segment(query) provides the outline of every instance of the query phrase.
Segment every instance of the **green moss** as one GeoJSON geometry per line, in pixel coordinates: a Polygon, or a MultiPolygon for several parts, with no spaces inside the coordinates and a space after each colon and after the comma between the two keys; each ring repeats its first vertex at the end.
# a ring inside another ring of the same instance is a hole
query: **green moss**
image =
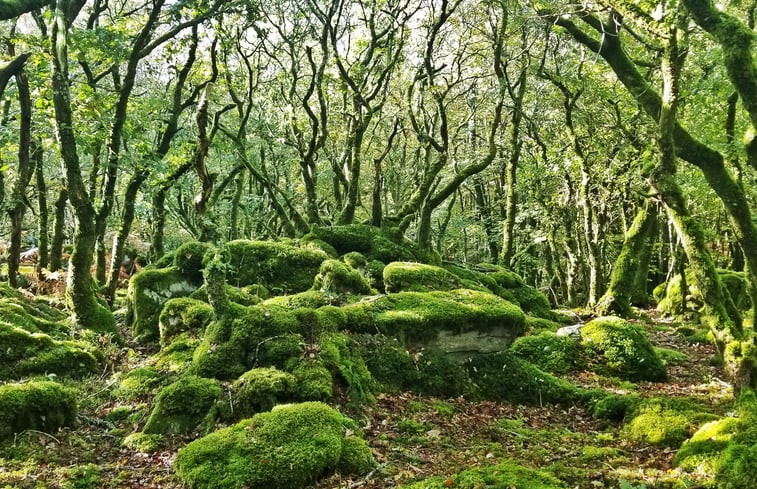
{"type": "MultiPolygon", "coordinates": [[[[226,284],[224,288],[227,299],[232,302],[242,305],[249,306],[255,305],[261,302],[261,297],[260,297],[249,292],[251,290],[262,290],[260,286],[248,286],[241,289],[230,285],[226,284]]],[[[207,290],[205,285],[203,285],[188,297],[204,302],[208,302],[207,290]]]]}
{"type": "Polygon", "coordinates": [[[678,365],[682,365],[687,363],[689,359],[688,355],[684,353],[679,351],[666,348],[654,347],[655,351],[664,363],[669,364],[678,365]]]}
{"type": "Polygon", "coordinates": [[[273,368],[256,368],[245,373],[232,384],[231,388],[232,404],[228,413],[224,413],[227,418],[239,419],[251,416],[256,413],[271,410],[275,405],[287,402],[291,402],[295,396],[297,380],[293,375],[273,368]]]}
{"type": "Polygon", "coordinates": [[[551,310],[549,302],[545,295],[538,290],[532,287],[524,285],[511,289],[511,291],[523,311],[533,316],[550,320],[554,320],[554,315],[551,310]]]}
{"type": "Polygon", "coordinates": [[[184,297],[182,298],[169,299],[165,304],[159,317],[160,344],[164,346],[168,345],[175,337],[181,333],[189,331],[201,334],[209,323],[213,320],[214,315],[213,308],[205,302],[189,298],[184,297]]]}
{"type": "Polygon", "coordinates": [[[98,489],[103,487],[102,470],[99,466],[90,463],[88,464],[79,465],[72,467],[62,470],[63,482],[60,489],[98,489]]]}
{"type": "Polygon", "coordinates": [[[641,403],[641,399],[638,395],[632,394],[630,395],[608,395],[597,401],[592,407],[592,413],[596,418],[614,421],[621,421],[636,410],[637,406],[641,403]]]}
{"type": "Polygon", "coordinates": [[[450,291],[418,292],[400,292],[343,307],[347,317],[347,328],[355,332],[380,333],[400,338],[411,343],[435,338],[443,330],[460,332],[473,331],[487,332],[495,329],[511,331],[513,339],[525,331],[525,317],[518,307],[492,294],[464,289],[450,291]]]}
{"type": "Polygon", "coordinates": [[[300,308],[311,308],[313,309],[329,305],[335,305],[340,303],[340,298],[336,295],[331,293],[318,290],[310,290],[290,295],[284,295],[273,297],[264,301],[263,304],[268,305],[275,305],[291,309],[300,308]]]}
{"type": "Polygon", "coordinates": [[[0,299],[0,324],[16,327],[23,329],[30,333],[43,333],[48,334],[54,337],[64,337],[68,335],[68,328],[63,323],[64,317],[59,317],[53,320],[45,318],[44,313],[29,306],[29,301],[21,298],[16,300],[12,299],[0,299]]]}
{"type": "Polygon", "coordinates": [[[145,453],[154,453],[158,450],[163,439],[162,434],[151,434],[139,432],[135,432],[125,437],[122,441],[122,446],[130,450],[145,453]]]}
{"type": "Polygon", "coordinates": [[[585,362],[581,355],[577,342],[571,338],[546,332],[531,336],[519,337],[511,346],[510,351],[517,356],[528,361],[546,371],[554,373],[565,373],[585,368],[585,362]]]}
{"type": "Polygon", "coordinates": [[[84,343],[75,341],[63,341],[55,340],[46,334],[38,333],[32,334],[23,329],[0,323],[0,375],[0,379],[19,379],[26,376],[54,374],[59,376],[72,377],[81,377],[97,373],[100,367],[100,363],[91,348],[84,343]]]}
{"type": "Polygon", "coordinates": [[[696,472],[711,476],[716,475],[720,468],[722,453],[731,441],[739,426],[739,419],[729,417],[706,423],[699,428],[690,439],[685,442],[677,452],[674,461],[674,465],[689,472],[696,472]]]}
{"type": "MultiPolygon", "coordinates": [[[[271,295],[270,291],[264,285],[258,284],[253,284],[242,287],[241,291],[250,296],[256,296],[263,300],[268,299],[271,295]]],[[[248,305],[242,302],[238,302],[244,305],[248,305]]],[[[249,304],[250,305],[254,304],[249,304]]]]}
{"type": "Polygon", "coordinates": [[[189,367],[192,361],[194,352],[200,343],[200,340],[194,337],[183,334],[177,337],[167,346],[161,349],[154,357],[154,365],[156,368],[170,372],[178,373],[183,371],[189,367]]]}
{"type": "Polygon", "coordinates": [[[601,317],[588,322],[581,331],[582,343],[590,359],[601,372],[606,373],[630,380],[640,380],[661,381],[667,378],[666,368],[648,340],[642,329],[616,317],[601,317]]]}
{"type": "Polygon", "coordinates": [[[440,290],[447,291],[461,288],[462,286],[460,279],[450,272],[443,268],[419,263],[405,262],[394,262],[389,264],[384,268],[383,275],[383,279],[387,293],[393,293],[405,291],[426,292],[434,290],[440,290]]]}
{"type": "Polygon", "coordinates": [[[203,281],[203,259],[206,254],[214,250],[214,246],[209,243],[194,241],[190,241],[183,244],[174,252],[173,265],[179,272],[183,276],[191,282],[199,286],[203,281]]]}
{"type": "Polygon", "coordinates": [[[476,489],[488,487],[494,488],[541,489],[568,489],[567,485],[546,472],[525,467],[511,461],[507,461],[496,465],[483,468],[475,468],[461,472],[450,477],[438,476],[429,478],[422,481],[400,486],[400,489],[445,489],[450,487],[462,489],[476,489]]]}
{"type": "Polygon", "coordinates": [[[331,372],[326,367],[322,361],[314,359],[302,359],[291,373],[297,378],[297,395],[300,400],[318,401],[331,399],[333,396],[333,380],[331,372]]]}
{"type": "Polygon", "coordinates": [[[162,389],[154,401],[154,407],[144,428],[144,432],[148,434],[187,434],[204,422],[208,422],[208,417],[213,415],[210,410],[223,393],[219,383],[215,380],[203,378],[191,375],[184,375],[175,382],[162,389]]]}
{"type": "Polygon", "coordinates": [[[359,356],[363,358],[373,378],[380,383],[383,390],[394,391],[400,391],[411,390],[417,387],[417,380],[420,374],[419,369],[405,346],[395,338],[383,335],[369,335],[365,334],[353,336],[352,341],[354,349],[359,356]]]}
{"type": "Polygon", "coordinates": [[[33,429],[50,433],[64,426],[73,426],[76,420],[77,413],[76,392],[51,381],[31,381],[23,384],[10,383],[0,386],[0,440],[10,438],[16,433],[29,429],[33,429]]]}
{"type": "Polygon", "coordinates": [[[547,319],[534,317],[526,314],[526,324],[527,330],[534,333],[549,332],[555,333],[561,326],[561,324],[551,320],[547,319]]]}
{"type": "Polygon", "coordinates": [[[337,467],[338,472],[344,475],[357,474],[357,475],[369,473],[376,465],[372,452],[366,441],[356,436],[346,436],[342,441],[342,448],[340,458],[337,467]]]}
{"type": "Polygon", "coordinates": [[[146,269],[133,276],[130,281],[127,296],[130,315],[132,322],[132,331],[136,339],[140,341],[155,340],[159,338],[159,316],[164,305],[171,298],[188,296],[197,289],[197,285],[191,282],[181,274],[176,267],[161,269],[146,269]]]}
{"type": "Polygon", "coordinates": [[[327,254],[319,250],[304,248],[282,243],[274,242],[252,241],[238,240],[227,243],[225,247],[230,257],[227,279],[230,284],[239,287],[255,284],[263,285],[274,293],[288,293],[305,291],[310,288],[322,262],[329,258],[327,254]]]}
{"type": "Polygon", "coordinates": [[[323,240],[313,239],[307,239],[303,241],[302,247],[306,249],[310,249],[318,251],[325,253],[328,257],[333,258],[338,258],[339,254],[335,248],[331,245],[323,240]]]}
{"type": "Polygon", "coordinates": [[[336,294],[349,294],[366,295],[371,293],[371,288],[367,281],[359,272],[348,265],[340,261],[334,259],[325,261],[321,264],[318,275],[315,278],[313,288],[325,293],[336,294]]]}
{"type": "Polygon", "coordinates": [[[271,412],[258,414],[251,419],[242,421],[236,425],[218,431],[191,443],[177,453],[175,465],[177,475],[190,489],[236,489],[244,486],[259,489],[294,489],[301,488],[339,467],[344,441],[344,429],[352,424],[337,411],[321,403],[311,402],[278,407],[271,412]]]}
{"type": "Polygon", "coordinates": [[[156,369],[151,367],[139,367],[117,376],[118,380],[118,385],[114,391],[114,396],[124,399],[133,399],[140,398],[153,393],[164,381],[165,375],[156,369]]]}
{"type": "Polygon", "coordinates": [[[361,253],[357,252],[349,252],[340,258],[349,266],[357,270],[364,270],[368,265],[368,261],[366,257],[361,253]]]}
{"type": "Polygon", "coordinates": [[[346,225],[344,226],[318,227],[313,228],[310,233],[303,238],[304,242],[324,241],[333,247],[340,256],[351,252],[358,252],[366,256],[367,260],[378,260],[386,263],[394,261],[415,261],[423,257],[415,244],[394,233],[388,233],[381,229],[366,225],[346,225]]]}

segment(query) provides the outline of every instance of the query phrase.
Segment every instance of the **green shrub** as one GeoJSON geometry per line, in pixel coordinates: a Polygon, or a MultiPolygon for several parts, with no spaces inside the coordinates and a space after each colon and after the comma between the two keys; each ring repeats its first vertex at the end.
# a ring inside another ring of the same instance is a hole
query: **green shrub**
{"type": "Polygon", "coordinates": [[[590,359],[601,372],[616,376],[633,381],[640,380],[661,381],[666,379],[667,375],[665,366],[649,342],[643,330],[618,317],[603,317],[592,320],[581,329],[582,343],[590,359]]]}
{"type": "Polygon", "coordinates": [[[546,472],[525,467],[510,461],[506,461],[494,466],[470,469],[456,474],[449,478],[441,476],[432,477],[422,481],[400,486],[400,489],[445,489],[451,487],[461,489],[476,489],[488,487],[494,488],[541,489],[568,489],[567,485],[546,472]]]}
{"type": "Polygon", "coordinates": [[[394,262],[387,264],[383,271],[383,280],[387,293],[393,293],[405,291],[426,292],[437,290],[447,291],[462,288],[461,280],[450,272],[440,267],[418,263],[408,262],[394,262]]]}
{"type": "Polygon", "coordinates": [[[212,416],[211,409],[222,394],[222,390],[218,381],[185,374],[175,382],[162,389],[154,401],[154,407],[144,428],[144,432],[148,434],[187,434],[204,422],[212,422],[212,416]]]}
{"type": "Polygon", "coordinates": [[[10,383],[0,386],[0,440],[10,438],[16,433],[31,429],[47,432],[52,432],[63,426],[73,426],[76,420],[77,414],[76,392],[51,381],[31,381],[23,384],[10,383]]]}
{"type": "MultiPolygon", "coordinates": [[[[178,452],[175,464],[176,474],[191,489],[236,489],[242,487],[253,487],[257,489],[300,489],[339,467],[345,443],[344,428],[355,426],[337,411],[321,403],[310,402],[301,404],[279,406],[270,412],[258,414],[231,427],[225,428],[192,442],[178,452]]],[[[348,441],[346,468],[351,470],[368,468],[368,463],[355,464],[355,459],[349,460],[355,451],[366,456],[362,448],[356,448],[355,442],[348,441]]]]}
{"type": "Polygon", "coordinates": [[[213,319],[214,315],[213,308],[205,302],[189,298],[184,297],[180,298],[170,299],[164,305],[159,317],[160,345],[167,346],[178,334],[189,331],[201,334],[207,326],[213,319]]]}
{"type": "Polygon", "coordinates": [[[564,336],[558,336],[553,333],[546,332],[535,335],[522,337],[515,340],[510,349],[512,353],[546,371],[554,373],[565,373],[585,368],[585,363],[581,355],[577,342],[571,338],[564,336]]]}

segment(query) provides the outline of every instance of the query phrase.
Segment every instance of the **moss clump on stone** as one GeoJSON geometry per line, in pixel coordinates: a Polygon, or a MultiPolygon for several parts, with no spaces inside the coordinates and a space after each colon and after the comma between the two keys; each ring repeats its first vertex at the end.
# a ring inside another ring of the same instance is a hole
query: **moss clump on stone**
{"type": "Polygon", "coordinates": [[[554,320],[555,316],[551,310],[549,302],[545,295],[535,288],[526,285],[522,285],[510,290],[523,311],[533,316],[550,320],[554,320]]]}
{"type": "Polygon", "coordinates": [[[186,375],[181,377],[175,382],[162,389],[154,401],[154,406],[143,431],[148,434],[188,434],[204,422],[212,422],[212,414],[211,409],[222,394],[222,390],[218,381],[191,375],[186,375]]]}
{"type": "Polygon", "coordinates": [[[153,393],[159,387],[164,383],[165,375],[153,367],[140,367],[118,375],[118,385],[114,391],[114,395],[119,398],[126,399],[136,399],[153,393]]]}
{"type": "Polygon", "coordinates": [[[506,401],[521,404],[535,404],[539,405],[543,403],[566,404],[571,404],[578,401],[586,401],[592,396],[590,392],[580,389],[568,382],[544,372],[532,364],[508,352],[496,353],[498,354],[483,355],[467,363],[470,377],[475,387],[474,396],[486,399],[506,401]]]}
{"type": "Polygon", "coordinates": [[[66,316],[53,316],[57,319],[46,319],[51,316],[45,315],[42,311],[30,306],[28,300],[22,298],[16,299],[3,299],[0,299],[0,324],[17,327],[25,330],[31,333],[43,333],[48,334],[54,337],[64,337],[68,335],[68,329],[62,322],[66,316]]]}
{"type": "Polygon", "coordinates": [[[701,426],[692,437],[683,444],[677,452],[674,461],[675,466],[688,472],[695,472],[703,475],[714,476],[720,470],[722,453],[728,446],[739,427],[739,419],[730,417],[726,417],[719,420],[708,422],[701,426]]]}
{"type": "Polygon", "coordinates": [[[545,471],[537,470],[518,465],[511,461],[507,461],[494,466],[467,470],[450,477],[439,476],[402,486],[401,489],[445,489],[451,487],[462,489],[475,489],[487,487],[498,488],[539,489],[567,489],[568,486],[545,471]]]}
{"type": "Polygon", "coordinates": [[[354,332],[379,333],[398,337],[405,342],[425,344],[439,337],[441,331],[496,333],[501,340],[496,348],[502,350],[525,331],[525,316],[517,306],[492,294],[464,289],[452,291],[414,292],[402,292],[359,302],[343,308],[347,316],[347,327],[354,332]]]}
{"type": "Polygon", "coordinates": [[[462,284],[460,279],[452,273],[443,268],[431,265],[409,262],[395,262],[387,264],[383,272],[383,280],[387,293],[393,293],[405,291],[424,292],[435,290],[447,291],[461,288],[462,284]]]}
{"type": "Polygon", "coordinates": [[[159,338],[159,317],[165,303],[172,298],[188,296],[197,289],[198,285],[187,279],[175,266],[163,269],[146,269],[133,276],[130,281],[127,296],[130,315],[132,322],[132,331],[136,339],[140,341],[155,340],[159,338]]]}
{"type": "Polygon", "coordinates": [[[230,284],[239,287],[255,284],[263,285],[275,294],[302,292],[310,288],[322,262],[330,257],[324,252],[310,248],[303,248],[288,244],[277,242],[271,242],[238,240],[229,242],[225,246],[230,258],[227,279],[230,284]]]}
{"type": "Polygon", "coordinates": [[[297,392],[299,400],[320,401],[330,399],[333,395],[333,381],[332,374],[321,360],[309,359],[302,359],[297,366],[293,369],[292,374],[297,378],[297,392]]]}
{"type": "Polygon", "coordinates": [[[367,258],[361,253],[353,251],[345,254],[341,258],[344,263],[357,270],[365,270],[369,263],[367,258]]]}
{"type": "Polygon", "coordinates": [[[137,432],[129,435],[124,438],[121,443],[122,446],[130,450],[145,453],[153,453],[158,450],[163,439],[163,436],[159,434],[149,434],[141,432],[137,432]]]}
{"type": "Polygon", "coordinates": [[[205,328],[213,319],[214,315],[213,308],[205,302],[189,298],[183,297],[168,300],[165,304],[159,317],[160,342],[162,346],[167,346],[177,335],[189,331],[195,334],[202,334],[205,328]]]}
{"type": "Polygon", "coordinates": [[[343,475],[356,474],[365,474],[371,471],[377,465],[367,441],[356,436],[346,436],[342,441],[342,446],[340,458],[337,467],[338,472],[343,475]]]}
{"type": "Polygon", "coordinates": [[[422,255],[415,244],[405,239],[400,235],[367,225],[354,224],[350,225],[313,228],[310,233],[303,238],[304,242],[323,241],[332,246],[340,256],[352,252],[358,252],[362,254],[369,260],[378,260],[385,263],[396,261],[422,261],[422,255]]]}
{"type": "Polygon", "coordinates": [[[82,377],[99,372],[100,363],[91,348],[82,342],[55,340],[43,333],[29,333],[24,329],[0,323],[0,379],[19,379],[26,376],[53,374],[66,377],[82,377]]]}
{"type": "Polygon", "coordinates": [[[259,412],[268,411],[278,404],[292,401],[295,395],[297,380],[293,375],[274,368],[256,368],[245,373],[232,384],[231,389],[232,404],[228,413],[223,413],[227,417],[239,419],[251,416],[259,412]]]}
{"type": "MultiPolygon", "coordinates": [[[[230,285],[226,284],[224,289],[227,299],[232,302],[242,305],[249,306],[255,305],[261,302],[261,298],[249,291],[253,290],[262,290],[261,287],[253,286],[248,286],[241,289],[230,285]]],[[[189,296],[190,298],[205,302],[208,302],[207,290],[205,285],[203,285],[189,296]]]]}
{"type": "Polygon", "coordinates": [[[191,489],[234,489],[242,487],[252,487],[262,489],[295,489],[304,487],[339,467],[342,455],[346,428],[355,426],[337,411],[321,403],[310,402],[300,404],[280,406],[270,412],[258,414],[252,418],[194,441],[178,452],[175,464],[176,474],[191,489]]]}
{"type": "Polygon", "coordinates": [[[336,305],[341,303],[340,297],[335,294],[318,290],[310,290],[290,295],[284,295],[273,297],[264,301],[263,304],[268,305],[276,305],[282,307],[293,309],[300,308],[309,308],[314,309],[329,305],[336,305]]]}
{"type": "Polygon", "coordinates": [[[558,335],[548,332],[522,337],[515,340],[510,350],[513,354],[530,362],[545,371],[555,373],[564,373],[579,370],[585,367],[585,362],[581,354],[578,343],[570,337],[558,335]]]}
{"type": "Polygon", "coordinates": [[[701,408],[688,402],[662,398],[656,398],[640,402],[624,430],[627,436],[632,440],[653,445],[676,448],[693,434],[699,426],[705,422],[712,420],[714,416],[701,412],[701,408]]]}
{"type": "Polygon", "coordinates": [[[366,295],[371,293],[371,289],[366,279],[356,270],[346,263],[334,259],[325,261],[321,264],[318,275],[315,278],[313,288],[321,292],[340,295],[343,294],[366,295]]]}
{"type": "Polygon", "coordinates": [[[47,432],[52,432],[63,426],[71,426],[75,423],[77,414],[76,392],[57,383],[48,381],[32,381],[25,383],[11,383],[0,386],[0,440],[10,438],[16,433],[31,429],[47,432]]]}
{"type": "Polygon", "coordinates": [[[203,260],[206,254],[214,249],[213,245],[209,243],[194,241],[190,241],[183,244],[174,252],[173,265],[179,272],[183,276],[193,283],[199,286],[203,281],[203,260]]]}
{"type": "Polygon", "coordinates": [[[200,343],[200,339],[182,333],[153,357],[155,361],[154,366],[159,369],[170,372],[179,373],[190,367],[194,352],[200,343]]]}
{"type": "Polygon", "coordinates": [[[607,316],[595,319],[586,324],[581,330],[582,344],[587,352],[589,359],[599,371],[633,381],[642,380],[661,381],[666,379],[667,375],[665,366],[648,340],[642,329],[620,318],[607,316]]]}

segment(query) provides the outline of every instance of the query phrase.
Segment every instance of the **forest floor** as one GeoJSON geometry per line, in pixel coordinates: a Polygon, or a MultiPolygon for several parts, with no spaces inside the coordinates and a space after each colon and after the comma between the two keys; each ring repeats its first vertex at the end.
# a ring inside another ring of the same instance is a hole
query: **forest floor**
{"type": "MultiPolygon", "coordinates": [[[[369,489],[390,488],[432,475],[446,477],[472,467],[492,465],[507,460],[548,471],[574,488],[650,489],[672,487],[673,480],[681,487],[701,487],[705,481],[690,477],[684,481],[671,464],[676,450],[631,442],[623,434],[622,425],[598,420],[582,407],[520,406],[495,402],[472,402],[461,398],[441,399],[404,393],[378,395],[373,405],[355,408],[340,407],[359,422],[380,466],[366,477],[347,479],[335,475],[320,481],[315,488],[369,489]]],[[[130,343],[125,348],[105,344],[111,360],[108,370],[98,377],[69,383],[81,392],[79,425],[50,434],[28,430],[0,446],[0,488],[181,488],[171,469],[177,451],[189,441],[190,437],[166,436],[153,453],[144,453],[121,447],[122,438],[144,426],[152,399],[148,397],[127,403],[113,395],[118,372],[125,372],[144,364],[155,351],[130,343]],[[110,413],[127,408],[132,415],[113,422],[110,413]]],[[[682,353],[669,359],[669,380],[664,383],[639,382],[632,383],[588,373],[573,374],[568,379],[585,387],[599,387],[618,393],[636,393],[643,397],[663,396],[696,400],[720,415],[734,408],[732,395],[721,368],[710,363],[715,351],[710,344],[689,344],[671,323],[647,315],[642,323],[654,345],[682,353]]]]}

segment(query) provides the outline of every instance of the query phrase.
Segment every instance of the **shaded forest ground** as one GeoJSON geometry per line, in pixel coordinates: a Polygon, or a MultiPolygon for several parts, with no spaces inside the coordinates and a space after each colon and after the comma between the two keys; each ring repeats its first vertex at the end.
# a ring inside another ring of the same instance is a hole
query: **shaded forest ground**
{"type": "MultiPolygon", "coordinates": [[[[319,481],[316,488],[389,488],[431,476],[447,477],[471,467],[488,466],[507,460],[546,470],[575,488],[639,488],[698,487],[708,482],[688,473],[685,477],[673,468],[674,449],[629,441],[622,424],[598,420],[582,407],[522,406],[493,402],[473,402],[462,399],[442,399],[403,393],[378,395],[375,404],[361,407],[339,406],[359,422],[380,466],[367,476],[348,479],[336,475],[319,481]]],[[[126,403],[114,394],[118,372],[127,372],[145,363],[154,350],[129,341],[126,347],[102,345],[110,358],[109,368],[99,376],[81,381],[66,381],[81,392],[79,426],[50,434],[29,430],[4,443],[0,449],[0,488],[183,488],[173,474],[172,467],[176,451],[194,437],[166,436],[145,452],[121,447],[125,436],[141,428],[148,417],[154,392],[126,403]]],[[[640,321],[655,346],[681,353],[667,353],[669,380],[664,383],[643,382],[633,383],[586,372],[570,374],[569,380],[585,387],[599,387],[618,393],[636,393],[643,397],[689,398],[711,408],[712,412],[722,415],[733,410],[732,394],[720,367],[711,363],[715,350],[710,344],[692,343],[675,330],[679,326],[651,315],[640,321]]],[[[120,328],[129,339],[128,328],[120,328]]]]}

